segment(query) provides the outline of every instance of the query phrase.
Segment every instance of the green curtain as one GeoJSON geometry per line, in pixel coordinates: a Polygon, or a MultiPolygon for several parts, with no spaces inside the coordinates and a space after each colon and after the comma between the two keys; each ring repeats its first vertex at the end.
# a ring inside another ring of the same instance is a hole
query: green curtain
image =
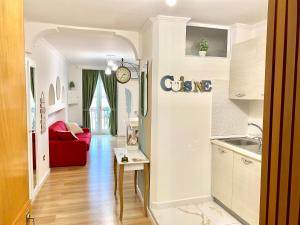
{"type": "Polygon", "coordinates": [[[118,125],[118,117],[117,119],[118,114],[117,101],[118,101],[117,94],[117,82],[116,77],[114,72],[110,75],[109,76],[105,75],[104,71],[100,71],[100,74],[103,84],[106,94],[109,105],[111,110],[110,115],[109,121],[110,131],[111,135],[115,136],[117,135],[118,125]]]}
{"type": "Polygon", "coordinates": [[[82,72],[82,97],[83,103],[82,107],[83,115],[83,126],[89,128],[90,128],[90,108],[93,98],[97,83],[99,74],[99,71],[97,70],[89,70],[83,69],[82,72]]]}
{"type": "Polygon", "coordinates": [[[30,67],[30,82],[32,95],[34,100],[35,100],[35,92],[34,77],[34,68],[32,67],[30,67]]]}

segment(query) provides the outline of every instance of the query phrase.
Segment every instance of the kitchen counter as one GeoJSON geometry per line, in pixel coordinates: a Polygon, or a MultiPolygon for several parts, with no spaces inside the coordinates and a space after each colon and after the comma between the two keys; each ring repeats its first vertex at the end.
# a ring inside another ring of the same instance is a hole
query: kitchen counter
{"type": "Polygon", "coordinates": [[[217,139],[211,139],[211,143],[225,148],[231,150],[235,152],[243,155],[258,161],[261,161],[261,154],[257,154],[248,150],[244,149],[240,147],[234,146],[236,145],[229,144],[221,140],[217,139]]]}

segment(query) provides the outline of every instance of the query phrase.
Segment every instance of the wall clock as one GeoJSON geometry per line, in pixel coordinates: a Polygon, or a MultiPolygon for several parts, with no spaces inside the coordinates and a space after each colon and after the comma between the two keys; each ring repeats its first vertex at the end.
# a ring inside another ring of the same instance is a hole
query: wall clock
{"type": "Polygon", "coordinates": [[[130,70],[126,67],[122,65],[122,66],[119,67],[116,72],[116,78],[118,82],[123,84],[128,82],[131,78],[131,74],[130,70]]]}

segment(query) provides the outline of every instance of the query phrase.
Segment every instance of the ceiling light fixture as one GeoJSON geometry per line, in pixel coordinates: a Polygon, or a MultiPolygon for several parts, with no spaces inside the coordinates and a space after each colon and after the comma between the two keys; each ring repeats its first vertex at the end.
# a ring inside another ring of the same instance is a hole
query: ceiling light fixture
{"type": "Polygon", "coordinates": [[[113,60],[108,60],[107,65],[111,67],[112,67],[114,63],[113,60]]]}
{"type": "Polygon", "coordinates": [[[118,65],[114,63],[111,68],[112,68],[113,71],[116,71],[118,69],[118,65]]]}
{"type": "Polygon", "coordinates": [[[170,7],[171,7],[175,6],[177,1],[175,0],[166,0],[166,4],[170,7]]]}
{"type": "Polygon", "coordinates": [[[105,74],[107,75],[111,75],[112,72],[110,67],[107,67],[105,70],[105,74]]]}

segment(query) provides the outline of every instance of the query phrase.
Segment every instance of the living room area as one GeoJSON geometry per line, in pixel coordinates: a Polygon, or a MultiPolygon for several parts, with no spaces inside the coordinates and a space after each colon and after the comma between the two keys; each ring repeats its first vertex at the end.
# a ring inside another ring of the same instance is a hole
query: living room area
{"type": "MultiPolygon", "coordinates": [[[[117,212],[118,206],[112,193],[114,185],[112,176],[113,148],[125,146],[128,121],[138,121],[140,63],[137,59],[138,49],[138,32],[98,29],[79,27],[72,27],[64,25],[25,21],[26,76],[27,90],[28,129],[29,178],[30,198],[33,202],[33,214],[38,224],[42,224],[70,222],[70,216],[80,225],[93,214],[89,209],[94,204],[93,210],[103,210],[103,204],[109,204],[111,209],[103,219],[116,222],[118,217],[117,212]],[[125,67],[131,73],[129,78],[122,77],[123,80],[116,80],[119,67],[125,67]]],[[[131,199],[130,209],[125,206],[124,210],[137,214],[141,221],[149,221],[144,216],[141,202],[136,196],[134,190],[133,173],[127,173],[124,179],[133,180],[124,186],[124,192],[129,191],[134,194],[125,197],[131,199]]],[[[110,210],[105,208],[106,213],[110,210]]],[[[89,222],[94,221],[91,217],[89,222]]]]}

